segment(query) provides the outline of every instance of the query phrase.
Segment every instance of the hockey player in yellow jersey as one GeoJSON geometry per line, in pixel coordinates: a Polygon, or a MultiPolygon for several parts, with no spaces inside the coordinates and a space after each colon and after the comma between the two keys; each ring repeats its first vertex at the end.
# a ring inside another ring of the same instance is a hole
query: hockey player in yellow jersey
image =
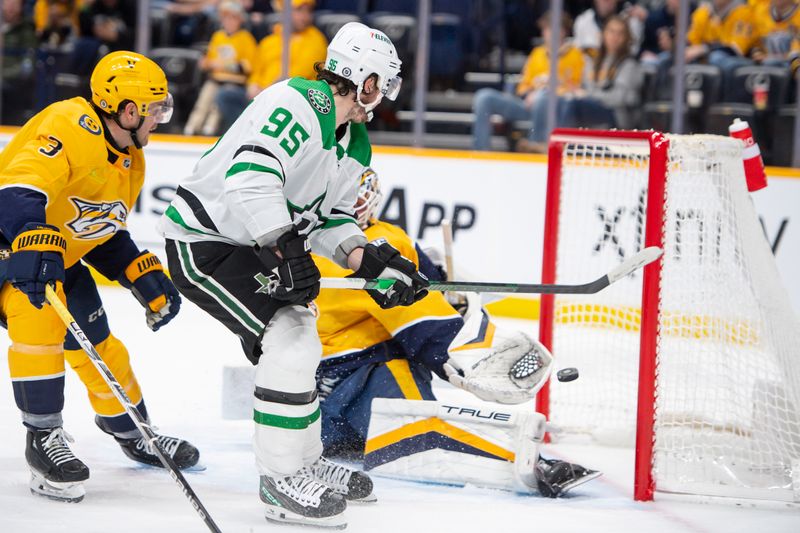
{"type": "MultiPolygon", "coordinates": [[[[80,501],[85,493],[81,483],[89,477],[89,468],[73,455],[67,443],[71,439],[62,427],[65,360],[85,384],[100,429],[114,436],[126,455],[137,461],[160,467],[159,461],[92,364],[49,305],[45,303],[44,287],[51,283],[144,417],[148,415],[125,346],[111,334],[97,289],[86,265],[94,266],[102,275],[127,287],[145,308],[146,323],[155,331],[170,321],[178,312],[181,298],[153,253],[139,249],[126,229],[126,220],[143,186],[145,164],[142,150],[156,126],[169,120],[173,109],[164,72],[152,61],[134,52],[116,52],[101,58],[91,77],[92,102],[79,97],[50,105],[24,125],[0,154],[0,282],[0,320],[11,338],[8,360],[15,399],[27,431],[26,457],[32,472],[31,491],[59,500],[80,501]]],[[[194,466],[199,456],[197,449],[184,440],[162,436],[161,441],[180,467],[194,466]]]]}
{"type": "MultiPolygon", "coordinates": [[[[317,372],[317,378],[322,424],[322,438],[325,456],[364,457],[365,467],[438,447],[437,438],[426,436],[430,428],[422,424],[410,424],[395,433],[404,435],[404,443],[378,438],[380,445],[366,446],[373,399],[387,398],[436,401],[432,386],[432,373],[486,402],[517,403],[529,400],[548,378],[553,360],[545,348],[523,333],[496,326],[480,303],[477,295],[450,295],[458,311],[443,293],[433,291],[425,298],[407,307],[383,309],[361,291],[343,291],[323,289],[315,301],[319,311],[317,326],[323,348],[323,358],[317,372]],[[512,384],[505,366],[524,358],[535,369],[529,377],[512,384]],[[471,373],[480,365],[470,364],[478,359],[495,361],[502,372],[487,382],[471,373]],[[511,387],[506,390],[501,384],[504,378],[511,387]]],[[[405,257],[414,261],[422,273],[432,280],[442,280],[445,272],[399,227],[380,220],[375,216],[382,197],[378,176],[369,168],[363,173],[355,210],[357,221],[369,240],[385,239],[405,257]]],[[[601,474],[578,465],[537,457],[535,484],[542,495],[554,497],[601,474]]],[[[314,256],[322,277],[344,277],[351,272],[322,257],[314,256]]],[[[418,455],[415,464],[420,468],[426,459],[418,455]]],[[[453,442],[458,450],[463,451],[465,447],[453,442]]],[[[452,449],[442,443],[442,449],[452,449]]]]}

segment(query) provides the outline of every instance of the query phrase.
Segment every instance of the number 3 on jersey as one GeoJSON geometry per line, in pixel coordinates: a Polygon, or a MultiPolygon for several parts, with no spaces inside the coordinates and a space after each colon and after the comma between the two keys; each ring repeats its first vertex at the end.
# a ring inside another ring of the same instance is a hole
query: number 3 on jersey
{"type": "Polygon", "coordinates": [[[308,132],[297,122],[293,122],[293,114],[283,107],[278,107],[267,120],[270,122],[261,129],[261,133],[276,138],[280,137],[289,126],[289,129],[285,136],[280,140],[279,144],[291,158],[296,153],[302,143],[306,141],[309,137],[308,132]]]}

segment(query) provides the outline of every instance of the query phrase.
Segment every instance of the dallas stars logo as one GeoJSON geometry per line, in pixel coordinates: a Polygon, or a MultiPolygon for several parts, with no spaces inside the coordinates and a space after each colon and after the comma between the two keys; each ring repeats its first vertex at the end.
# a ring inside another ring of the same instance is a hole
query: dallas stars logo
{"type": "Polygon", "coordinates": [[[332,105],[329,97],[322,91],[315,89],[309,89],[307,93],[310,104],[321,114],[327,114],[332,110],[332,105]]]}
{"type": "Polygon", "coordinates": [[[260,272],[254,275],[254,279],[258,282],[260,286],[255,292],[257,294],[264,294],[271,295],[277,287],[279,283],[278,275],[274,273],[268,276],[260,272]]]}

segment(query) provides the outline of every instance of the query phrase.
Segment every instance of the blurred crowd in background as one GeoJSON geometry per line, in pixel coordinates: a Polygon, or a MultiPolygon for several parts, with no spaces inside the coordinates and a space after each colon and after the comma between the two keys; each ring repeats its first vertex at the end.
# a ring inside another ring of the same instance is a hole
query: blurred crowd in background
{"type": "MultiPolygon", "coordinates": [[[[403,62],[404,89],[397,101],[380,106],[371,127],[376,142],[411,143],[419,7],[417,0],[151,0],[147,17],[150,35],[148,54],[166,70],[176,102],[176,115],[165,131],[193,135],[220,135],[256,93],[282,78],[283,2],[292,2],[288,76],[315,77],[314,63],[324,60],[327,43],[343,24],[358,20],[383,31],[392,39],[403,62]]],[[[426,146],[542,152],[546,149],[550,33],[549,2],[542,0],[431,0],[427,104],[425,112],[426,146]]],[[[734,116],[749,120],[768,164],[790,165],[797,95],[795,73],[800,62],[800,0],[713,0],[691,4],[685,55],[685,123],[687,132],[725,133],[734,116]]],[[[560,29],[556,126],[669,129],[675,73],[673,66],[679,0],[565,0],[560,29]]],[[[112,50],[135,49],[139,3],[134,0],[2,0],[2,125],[19,125],[55,100],[87,95],[89,75],[98,58],[112,50]]]]}

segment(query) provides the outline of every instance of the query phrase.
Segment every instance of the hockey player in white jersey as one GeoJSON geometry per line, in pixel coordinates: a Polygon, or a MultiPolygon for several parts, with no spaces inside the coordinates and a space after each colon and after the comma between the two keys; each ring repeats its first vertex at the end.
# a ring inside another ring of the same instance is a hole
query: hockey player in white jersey
{"type": "Polygon", "coordinates": [[[320,415],[314,376],[322,351],[315,324],[313,299],[318,295],[320,274],[310,255],[311,250],[366,278],[387,277],[399,280],[389,291],[369,291],[381,306],[409,305],[426,295],[427,281],[408,260],[383,240],[368,243],[353,214],[361,168],[369,166],[371,151],[364,124],[383,97],[395,99],[400,87],[400,63],[391,40],[379,31],[352,22],[341,29],[329,45],[325,63],[317,65],[318,81],[296,78],[273,85],[257,96],[220,140],[198,162],[191,177],[182,183],[161,222],[174,285],[188,298],[220,321],[239,337],[247,357],[256,365],[254,449],[260,476],[260,493],[268,520],[344,528],[345,500],[375,501],[369,476],[321,458],[320,415]]]}

